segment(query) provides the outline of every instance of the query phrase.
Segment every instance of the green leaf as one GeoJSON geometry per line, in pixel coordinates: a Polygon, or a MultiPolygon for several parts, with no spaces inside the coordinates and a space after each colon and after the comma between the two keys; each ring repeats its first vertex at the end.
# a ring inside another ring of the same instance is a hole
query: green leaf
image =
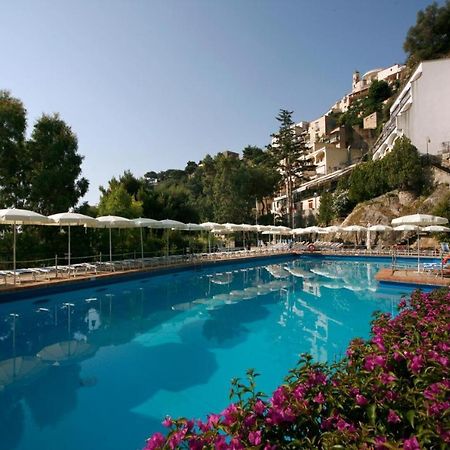
{"type": "Polygon", "coordinates": [[[414,422],[415,414],[415,410],[410,410],[406,413],[406,417],[412,428],[414,428],[414,422]]]}
{"type": "Polygon", "coordinates": [[[376,417],[376,404],[371,404],[367,406],[366,411],[371,425],[375,425],[376,417]]]}

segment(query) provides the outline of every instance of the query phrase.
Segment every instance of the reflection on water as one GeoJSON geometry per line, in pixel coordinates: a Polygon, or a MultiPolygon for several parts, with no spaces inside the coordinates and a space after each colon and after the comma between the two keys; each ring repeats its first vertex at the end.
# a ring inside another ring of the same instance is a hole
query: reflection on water
{"type": "Polygon", "coordinates": [[[0,305],[0,450],[94,448],[116,450],[140,448],[148,434],[161,428],[160,421],[165,414],[196,416],[219,410],[227,403],[229,380],[235,376],[242,376],[247,368],[252,367],[262,374],[259,385],[263,390],[271,391],[296,362],[300,353],[310,352],[317,361],[331,361],[342,356],[350,338],[367,335],[373,310],[393,311],[402,292],[378,288],[374,278],[379,266],[373,263],[312,258],[306,259],[279,258],[253,266],[249,263],[157,276],[137,281],[119,283],[100,288],[81,290],[0,305]]]}

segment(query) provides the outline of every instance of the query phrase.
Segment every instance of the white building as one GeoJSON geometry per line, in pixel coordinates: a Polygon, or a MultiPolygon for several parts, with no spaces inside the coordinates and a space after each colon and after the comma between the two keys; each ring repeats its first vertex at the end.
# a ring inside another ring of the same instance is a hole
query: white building
{"type": "Polygon", "coordinates": [[[383,158],[393,147],[398,137],[405,136],[409,138],[414,146],[423,154],[437,155],[450,146],[450,59],[443,59],[421,62],[397,98],[390,110],[390,119],[385,125],[381,134],[375,143],[373,149],[373,159],[383,158]]]}

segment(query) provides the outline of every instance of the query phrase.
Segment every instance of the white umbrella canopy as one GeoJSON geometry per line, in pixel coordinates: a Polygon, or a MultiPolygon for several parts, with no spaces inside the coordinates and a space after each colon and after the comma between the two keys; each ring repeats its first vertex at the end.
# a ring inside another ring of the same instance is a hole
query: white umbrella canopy
{"type": "Polygon", "coordinates": [[[347,232],[358,232],[367,231],[367,227],[362,226],[358,225],[351,225],[342,228],[342,231],[347,232]]]}
{"type": "Polygon", "coordinates": [[[83,214],[71,212],[67,212],[59,213],[48,216],[48,218],[54,222],[58,225],[65,226],[72,226],[91,225],[95,225],[96,219],[92,217],[83,214]]]}
{"type": "Polygon", "coordinates": [[[280,234],[287,235],[292,234],[292,229],[288,227],[284,226],[277,226],[276,229],[280,234]]]}
{"type": "Polygon", "coordinates": [[[408,231],[420,231],[421,228],[417,225],[407,224],[403,224],[405,225],[400,225],[393,228],[393,231],[403,231],[401,232],[408,231]]]}
{"type": "Polygon", "coordinates": [[[322,229],[319,227],[315,226],[312,226],[304,228],[304,232],[308,234],[313,233],[317,233],[322,229]]]}
{"type": "Polygon", "coordinates": [[[183,229],[186,225],[185,223],[178,221],[170,219],[166,219],[159,221],[159,225],[155,226],[154,228],[168,229],[183,229]]]}
{"type": "Polygon", "coordinates": [[[0,224],[9,224],[13,225],[13,262],[14,280],[14,284],[16,284],[16,225],[45,225],[51,223],[50,219],[42,215],[32,211],[28,210],[11,208],[5,209],[0,209],[0,224]]]}
{"type": "Polygon", "coordinates": [[[429,232],[438,232],[436,233],[445,232],[450,232],[450,228],[440,225],[430,225],[432,226],[427,226],[422,228],[422,231],[429,232]]]}
{"type": "Polygon", "coordinates": [[[351,226],[342,227],[342,231],[345,232],[352,232],[356,233],[355,246],[355,250],[358,242],[358,233],[360,232],[367,231],[367,227],[362,226],[358,225],[349,225],[351,226]]]}
{"type": "Polygon", "coordinates": [[[170,255],[169,254],[169,238],[170,230],[181,230],[185,229],[186,225],[185,223],[178,221],[170,219],[163,219],[165,220],[158,221],[158,224],[153,228],[166,229],[167,231],[166,256],[170,255]]]}
{"type": "Polygon", "coordinates": [[[208,248],[210,254],[211,252],[211,232],[216,233],[220,229],[224,227],[221,224],[213,222],[205,222],[200,224],[200,225],[204,230],[209,232],[208,235],[208,248]]]}
{"type": "Polygon", "coordinates": [[[222,227],[222,225],[218,223],[212,222],[206,222],[199,225],[204,229],[207,230],[217,229],[222,227]]]}
{"type": "Polygon", "coordinates": [[[51,220],[57,225],[64,226],[68,227],[68,264],[70,267],[71,261],[71,226],[80,226],[84,225],[91,226],[95,226],[96,220],[95,218],[82,214],[68,211],[68,212],[54,214],[47,217],[51,220]]]}
{"type": "Polygon", "coordinates": [[[393,225],[398,225],[407,224],[423,226],[434,225],[444,225],[448,223],[448,219],[444,217],[437,216],[425,214],[415,214],[413,215],[402,216],[392,220],[391,223],[393,225]]]}
{"type": "Polygon", "coordinates": [[[146,218],[136,218],[131,220],[135,223],[135,225],[138,227],[155,228],[159,223],[159,221],[154,219],[146,218]]]}
{"type": "Polygon", "coordinates": [[[119,216],[115,216],[110,215],[104,216],[97,217],[97,222],[93,225],[88,226],[93,226],[99,228],[109,228],[109,242],[110,258],[110,262],[112,262],[112,245],[111,230],[114,228],[134,228],[137,226],[132,220],[119,216]]]}
{"type": "Polygon", "coordinates": [[[243,230],[242,226],[237,224],[231,223],[225,223],[223,224],[222,224],[226,229],[234,231],[241,231],[243,230]]]}
{"type": "Polygon", "coordinates": [[[367,231],[367,235],[366,239],[367,247],[369,250],[371,247],[371,232],[381,232],[392,231],[393,229],[391,226],[379,224],[372,225],[368,224],[367,231]]]}
{"type": "Polygon", "coordinates": [[[292,230],[292,233],[295,235],[307,234],[308,232],[303,228],[296,228],[292,230]]]}
{"type": "Polygon", "coordinates": [[[50,223],[50,221],[47,217],[33,211],[22,209],[10,208],[5,209],[0,209],[0,224],[27,225],[42,225],[50,223]]]}
{"type": "Polygon", "coordinates": [[[324,231],[325,229],[327,233],[335,233],[340,232],[342,231],[342,227],[338,226],[330,226],[323,228],[324,231]]]}
{"type": "MultiPolygon", "coordinates": [[[[410,224],[405,223],[405,224],[397,226],[396,226],[392,229],[395,231],[402,231],[400,232],[409,231],[415,231],[417,232],[418,244],[418,259],[417,257],[418,263],[418,271],[420,271],[420,238],[419,231],[421,231],[421,229],[418,225],[410,224]]],[[[408,253],[409,251],[409,237],[408,239],[408,253]]]]}
{"type": "Polygon", "coordinates": [[[186,223],[185,226],[184,230],[189,231],[201,231],[205,229],[199,224],[191,223],[190,223],[186,223]]]}
{"type": "Polygon", "coordinates": [[[140,232],[141,252],[141,264],[143,268],[144,266],[144,259],[143,238],[143,232],[142,227],[149,228],[153,228],[160,222],[156,220],[148,218],[134,218],[136,219],[132,219],[132,221],[136,226],[140,228],[140,232]]]}
{"type": "Polygon", "coordinates": [[[88,226],[93,226],[99,228],[133,228],[137,226],[132,220],[118,216],[109,215],[105,216],[101,216],[96,218],[97,222],[94,224],[88,226]]]}
{"type": "Polygon", "coordinates": [[[254,229],[254,225],[248,224],[239,224],[240,230],[241,231],[253,231],[254,229]]]}
{"type": "Polygon", "coordinates": [[[368,228],[369,231],[381,232],[388,231],[392,231],[393,229],[391,226],[379,224],[374,225],[370,226],[368,228]]]}

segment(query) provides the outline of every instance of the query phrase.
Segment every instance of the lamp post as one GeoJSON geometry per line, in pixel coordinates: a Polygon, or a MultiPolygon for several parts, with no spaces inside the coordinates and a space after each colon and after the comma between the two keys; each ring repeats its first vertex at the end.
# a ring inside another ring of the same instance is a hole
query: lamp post
{"type": "Polygon", "coordinates": [[[431,141],[429,137],[427,135],[426,140],[426,157],[428,163],[429,160],[429,143],[431,143],[431,141]]]}

